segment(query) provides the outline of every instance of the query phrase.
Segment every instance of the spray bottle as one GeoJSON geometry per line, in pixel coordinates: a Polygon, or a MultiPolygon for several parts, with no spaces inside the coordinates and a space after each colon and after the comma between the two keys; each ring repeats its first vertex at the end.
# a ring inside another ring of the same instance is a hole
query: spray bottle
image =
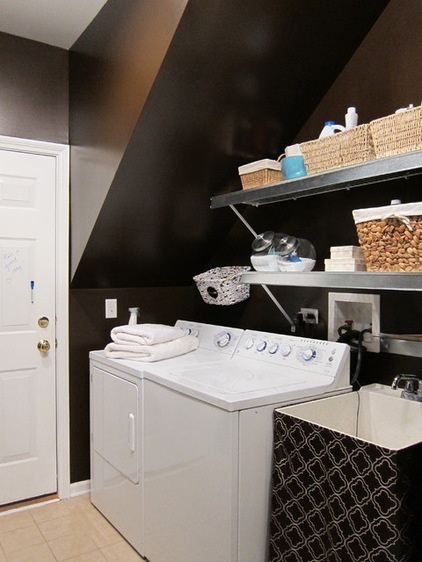
{"type": "Polygon", "coordinates": [[[132,307],[128,309],[130,313],[130,316],[128,324],[131,325],[136,325],[138,322],[138,317],[140,313],[140,308],[138,307],[132,307]]]}

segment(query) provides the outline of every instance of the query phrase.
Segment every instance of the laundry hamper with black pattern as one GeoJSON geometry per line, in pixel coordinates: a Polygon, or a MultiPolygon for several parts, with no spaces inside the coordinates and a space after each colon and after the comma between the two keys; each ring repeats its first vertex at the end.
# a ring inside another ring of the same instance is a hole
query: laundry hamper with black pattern
{"type": "Polygon", "coordinates": [[[227,266],[223,267],[218,267],[192,277],[205,303],[210,304],[227,306],[241,302],[247,299],[250,293],[250,285],[241,282],[241,277],[243,273],[251,270],[250,266],[227,266]]]}

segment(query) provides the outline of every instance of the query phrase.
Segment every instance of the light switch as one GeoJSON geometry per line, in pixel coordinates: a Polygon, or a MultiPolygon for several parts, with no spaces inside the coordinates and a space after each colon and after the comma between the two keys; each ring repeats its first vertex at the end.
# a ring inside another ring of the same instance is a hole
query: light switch
{"type": "Polygon", "coordinates": [[[117,299],[105,299],[105,318],[116,318],[117,316],[117,299]]]}

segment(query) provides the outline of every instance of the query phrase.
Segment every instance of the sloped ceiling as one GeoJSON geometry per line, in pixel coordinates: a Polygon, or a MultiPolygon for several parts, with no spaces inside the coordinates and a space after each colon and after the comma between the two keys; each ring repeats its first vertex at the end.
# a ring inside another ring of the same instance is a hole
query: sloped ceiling
{"type": "Polygon", "coordinates": [[[209,211],[209,198],[217,193],[241,188],[237,168],[244,163],[266,157],[276,158],[293,139],[388,3],[388,0],[260,0],[191,0],[187,2],[110,0],[70,52],[71,72],[71,100],[72,288],[163,286],[190,285],[192,276],[202,270],[225,238],[234,220],[229,212],[209,211]]]}
{"type": "Polygon", "coordinates": [[[106,2],[106,0],[71,0],[18,0],[0,0],[0,28],[2,32],[62,48],[69,49],[98,13],[106,2]]]}

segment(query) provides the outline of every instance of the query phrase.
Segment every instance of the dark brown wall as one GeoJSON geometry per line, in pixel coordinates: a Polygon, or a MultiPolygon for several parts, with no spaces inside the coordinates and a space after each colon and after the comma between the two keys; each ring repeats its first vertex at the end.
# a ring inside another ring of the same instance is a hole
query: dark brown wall
{"type": "MultiPolygon", "coordinates": [[[[76,42],[70,51],[70,95],[71,165],[72,187],[71,209],[74,226],[71,233],[71,277],[72,279],[104,201],[117,173],[140,114],[149,97],[151,89],[176,29],[187,0],[157,0],[153,2],[142,0],[109,0],[87,30],[76,42]]],[[[106,284],[101,269],[108,260],[103,260],[103,253],[99,247],[95,250],[97,264],[89,273],[91,279],[84,287],[98,286],[92,277],[93,270],[102,278],[101,286],[106,284]]],[[[117,236],[106,236],[109,248],[117,236]]],[[[154,131],[149,130],[149,145],[153,144],[154,131]]],[[[137,147],[137,161],[146,149],[137,147]]],[[[120,220],[114,210],[113,217],[108,217],[108,222],[113,225],[113,218],[120,220]]],[[[130,190],[127,186],[126,200],[130,200],[130,190]]],[[[125,216],[126,224],[130,224],[131,216],[125,216]]],[[[124,265],[120,265],[115,271],[124,270],[124,265]]],[[[129,286],[129,281],[125,280],[122,286],[129,286]]],[[[114,260],[119,252],[113,252],[114,260]]]]}
{"type": "MultiPolygon", "coordinates": [[[[189,0],[177,26],[165,25],[164,49],[160,33],[151,33],[149,25],[156,27],[158,23],[141,17],[147,2],[125,0],[132,17],[123,17],[118,10],[122,1],[110,0],[94,24],[74,46],[71,53],[72,230],[72,245],[79,244],[79,236],[86,227],[86,217],[100,200],[92,230],[72,280],[72,288],[115,287],[188,284],[197,269],[203,267],[209,255],[223,242],[229,225],[222,214],[209,212],[209,195],[233,188],[238,182],[237,167],[247,161],[271,155],[276,157],[296,134],[367,33],[386,4],[386,0],[360,1],[309,0],[303,4],[290,0],[219,0],[189,0]],[[149,52],[162,56],[160,65],[156,56],[149,62],[149,52]],[[124,66],[125,73],[116,71],[116,62],[124,66]],[[135,123],[132,108],[138,108],[139,114],[135,123]],[[350,25],[346,32],[342,27],[346,18],[350,25]],[[116,10],[113,33],[110,20],[116,10]],[[169,28],[174,31],[172,39],[168,39],[169,28]],[[321,35],[321,29],[329,29],[330,33],[321,35]],[[148,96],[141,95],[148,85],[148,96]],[[98,39],[108,36],[107,43],[98,39]]],[[[154,4],[156,12],[165,10],[168,0],[157,0],[154,4]]]]}
{"type": "MultiPolygon", "coordinates": [[[[313,120],[301,133],[305,141],[318,134],[324,120],[331,117],[336,102],[333,118],[342,121],[346,107],[355,104],[363,121],[392,111],[397,107],[420,101],[413,98],[419,89],[415,84],[420,76],[421,44],[415,40],[422,25],[419,0],[411,0],[404,7],[402,1],[394,0],[335,83],[336,90],[329,90],[318,106],[319,114],[312,116],[313,120]],[[409,65],[403,66],[403,58],[394,56],[391,48],[385,48],[385,39],[393,33],[395,40],[395,48],[406,55],[405,60],[415,60],[415,74],[409,73],[409,65]]],[[[179,303],[180,289],[173,288],[132,289],[127,292],[137,298],[125,299],[126,290],[112,289],[73,289],[71,301],[76,294],[84,303],[84,313],[95,328],[90,339],[81,343],[74,339],[77,350],[71,351],[72,361],[73,400],[78,402],[79,413],[71,417],[76,421],[72,433],[72,482],[89,477],[87,429],[87,395],[79,391],[87,386],[87,352],[94,347],[101,348],[109,341],[109,324],[104,325],[103,314],[104,298],[117,296],[124,303],[119,321],[126,321],[126,306],[147,306],[148,314],[143,320],[174,322],[179,316],[219,324],[275,331],[285,333],[289,331],[288,323],[260,287],[251,287],[251,298],[246,302],[230,307],[207,306],[203,303],[193,284],[183,290],[183,302],[179,303]],[[85,452],[81,448],[81,438],[84,442],[85,452]]],[[[323,259],[328,257],[330,245],[356,244],[357,240],[351,212],[355,208],[381,205],[396,197],[409,201],[420,199],[420,179],[414,179],[301,200],[246,210],[245,215],[257,231],[271,229],[289,232],[313,240],[318,252],[318,269],[322,269],[323,259]]],[[[183,221],[193,225],[193,231],[184,230],[187,241],[190,233],[204,230],[204,221],[212,221],[215,225],[205,228],[209,235],[200,239],[201,261],[192,260],[188,267],[198,272],[217,265],[249,263],[250,234],[228,209],[212,211],[209,219],[198,212],[199,198],[207,205],[207,196],[197,194],[201,183],[192,178],[194,204],[185,206],[183,221]]],[[[421,294],[407,294],[381,291],[381,330],[385,332],[420,332],[419,316],[407,312],[422,309],[421,294]]],[[[286,287],[272,290],[291,316],[303,306],[317,307],[321,314],[321,323],[313,335],[326,338],[327,306],[327,290],[286,287]]],[[[421,360],[383,354],[367,354],[361,376],[362,383],[377,380],[389,381],[400,371],[419,372],[421,360]]],[[[167,203],[176,202],[181,189],[192,189],[182,182],[173,182],[168,191],[147,174],[147,190],[160,189],[167,203]]],[[[140,278],[152,279],[155,269],[148,269],[149,260],[127,260],[125,267],[133,267],[140,278]]],[[[172,223],[172,213],[160,214],[149,213],[147,220],[158,220],[157,227],[167,230],[172,223]]],[[[113,215],[114,205],[110,204],[105,207],[103,225],[122,223],[124,215],[113,215]]],[[[71,334],[84,333],[84,323],[78,315],[71,313],[71,334]]],[[[200,125],[196,118],[178,139],[182,142],[171,145],[179,154],[185,135],[194,130],[198,132],[200,125]]],[[[100,260],[91,264],[92,280],[101,284],[101,272],[106,270],[100,260]]],[[[126,180],[135,181],[131,173],[124,173],[115,186],[114,198],[125,186],[126,180]]],[[[248,116],[261,115],[262,104],[257,100],[248,106],[248,116]]],[[[166,261],[162,259],[164,277],[160,274],[157,279],[162,285],[166,277],[166,261]]],[[[144,248],[151,248],[147,230],[143,239],[144,248]]],[[[130,228],[143,227],[134,218],[130,228]]],[[[181,274],[169,270],[168,280],[181,274]]],[[[161,254],[152,257],[154,265],[160,262],[161,254]]],[[[148,112],[143,124],[154,122],[148,112]]],[[[312,80],[302,94],[312,92],[312,80]]],[[[235,176],[233,187],[241,188],[239,180],[235,176]]],[[[90,260],[101,257],[90,250],[90,260]]],[[[164,173],[159,169],[158,182],[163,181],[164,173]]],[[[175,250],[181,252],[188,246],[181,244],[175,250]]],[[[209,197],[215,188],[205,187],[209,197]]],[[[129,152],[137,153],[135,142],[129,152]]],[[[106,227],[101,238],[107,242],[106,227]]],[[[216,169],[228,168],[227,161],[216,169]]],[[[295,137],[294,129],[290,129],[291,139],[295,137]]],[[[87,267],[84,284],[90,274],[87,267]]],[[[160,89],[160,78],[154,88],[160,89]]],[[[253,137],[247,137],[249,148],[253,137]]],[[[171,265],[177,267],[177,258],[171,265]]]]}
{"type": "Polygon", "coordinates": [[[71,326],[71,375],[70,379],[71,419],[70,444],[71,452],[71,482],[79,482],[90,478],[89,469],[89,393],[88,354],[90,350],[102,349],[110,338],[110,330],[117,325],[127,324],[129,317],[128,307],[141,307],[141,321],[174,324],[174,318],[183,318],[190,319],[196,317],[194,307],[193,290],[187,287],[181,288],[108,289],[72,290],[70,294],[71,326]],[[105,319],[104,311],[106,298],[118,298],[118,319],[105,319]]]}
{"type": "MultiPolygon", "coordinates": [[[[362,123],[392,113],[399,107],[420,104],[422,92],[422,42],[418,39],[422,25],[422,3],[418,0],[410,0],[404,3],[399,0],[393,0],[348,64],[324,97],[296,138],[297,141],[307,141],[317,137],[325,120],[330,119],[343,123],[347,106],[356,106],[362,123]]],[[[317,250],[317,269],[323,270],[323,259],[329,257],[329,246],[357,244],[357,237],[352,215],[352,209],[386,205],[395,197],[404,202],[421,201],[421,176],[407,180],[400,180],[317,197],[313,197],[247,210],[245,216],[258,232],[270,229],[290,233],[312,240],[317,250]]],[[[383,291],[376,291],[381,297],[381,333],[421,333],[420,320],[422,309],[422,293],[383,291]]],[[[422,359],[396,355],[366,354],[362,370],[361,381],[365,383],[378,380],[388,382],[399,372],[422,372],[422,359]]],[[[327,305],[328,291],[319,289],[274,288],[274,292],[290,314],[304,306],[320,308],[322,323],[317,330],[318,336],[326,337],[327,305]]],[[[268,307],[260,308],[251,302],[248,312],[248,321],[263,329],[288,330],[288,325],[280,318],[278,322],[268,307]]],[[[229,258],[230,249],[240,263],[246,259],[243,225],[236,225],[216,259],[221,262],[229,258]]]]}
{"type": "MultiPolygon", "coordinates": [[[[172,323],[179,317],[229,325],[285,332],[290,328],[260,287],[252,287],[249,301],[230,307],[211,307],[203,303],[192,283],[187,287],[73,289],[70,296],[71,320],[71,481],[76,482],[89,478],[88,385],[87,355],[89,350],[102,348],[108,340],[111,326],[128,321],[128,306],[141,306],[143,321],[172,323]],[[118,320],[104,320],[104,298],[117,298],[119,305],[118,320]]],[[[356,105],[362,120],[380,116],[409,103],[419,103],[422,53],[419,36],[422,25],[420,0],[393,0],[388,10],[319,106],[301,134],[304,140],[314,137],[328,114],[341,121],[346,106],[356,105]]],[[[0,33],[0,134],[67,143],[67,66],[68,52],[0,33]]],[[[281,229],[311,239],[317,247],[320,267],[330,245],[357,243],[351,213],[352,208],[383,204],[396,195],[405,201],[420,200],[420,180],[415,178],[406,182],[398,182],[294,202],[248,211],[247,215],[256,230],[281,229]]],[[[420,331],[421,296],[414,294],[400,294],[385,290],[381,295],[382,312],[381,327],[383,331],[400,332],[420,331]]],[[[216,251],[210,252],[212,246],[207,240],[202,247],[206,258],[200,269],[218,265],[248,262],[251,237],[242,224],[236,222],[216,251]]],[[[290,315],[303,305],[320,308],[322,321],[316,335],[323,337],[325,332],[327,292],[319,289],[275,288],[274,292],[290,315]]],[[[400,371],[421,372],[421,360],[381,354],[371,354],[365,359],[364,380],[389,379],[400,371]]],[[[230,209],[209,212],[220,217],[226,232],[233,221],[230,209]]],[[[251,104],[251,116],[256,115],[262,107],[251,104]]],[[[304,88],[302,98],[307,99],[308,92],[304,88]]],[[[142,267],[141,263],[130,263],[134,267],[142,267]]],[[[236,177],[236,187],[241,188],[236,177]]],[[[289,57],[294,61],[293,51],[289,57]]]]}
{"type": "Polygon", "coordinates": [[[68,91],[68,51],[0,32],[0,134],[9,136],[61,143],[67,143],[69,138],[68,133],[69,96],[68,91]]]}
{"type": "Polygon", "coordinates": [[[359,123],[367,123],[371,120],[393,113],[397,108],[407,106],[411,103],[416,106],[422,102],[422,42],[416,38],[420,33],[422,17],[422,3],[418,0],[409,0],[405,2],[393,0],[386,9],[361,47],[357,50],[347,66],[337,79],[299,134],[298,140],[303,141],[312,139],[318,134],[324,121],[330,119],[344,124],[344,114],[348,106],[356,106],[359,114],[359,123]]]}
{"type": "MultiPolygon", "coordinates": [[[[86,214],[92,211],[90,205],[105,187],[106,196],[72,281],[71,296],[71,482],[89,478],[88,403],[88,351],[93,348],[103,348],[109,339],[109,328],[128,319],[127,306],[138,306],[149,311],[141,320],[173,323],[179,317],[243,327],[285,330],[280,314],[259,288],[253,288],[251,301],[232,307],[205,306],[192,282],[193,275],[214,265],[249,262],[250,238],[245,230],[234,227],[235,240],[227,234],[236,220],[230,211],[210,212],[209,197],[218,191],[240,186],[236,167],[246,161],[280,154],[285,144],[293,138],[364,37],[388,1],[306,1],[306,6],[293,0],[265,0],[265,4],[250,0],[190,0],[166,52],[145,103],[131,91],[136,84],[142,86],[142,73],[151,76],[145,57],[137,57],[141,44],[152,52],[143,39],[155,37],[136,16],[148,2],[125,0],[139,34],[133,34],[133,24],[126,34],[128,20],[119,12],[120,0],[110,0],[95,22],[71,51],[72,228],[74,241],[79,236],[78,227],[86,228],[86,214]],[[119,295],[119,319],[104,324],[104,299],[119,295]],[[132,97],[141,114],[130,130],[125,104],[132,97]],[[128,83],[116,62],[125,61],[126,76],[139,73],[136,83],[128,83]],[[96,176],[82,172],[86,153],[95,159],[89,163],[96,176]],[[345,18],[353,23],[346,31],[342,29],[345,18]],[[121,117],[124,123],[123,129],[112,119],[121,117]],[[220,247],[226,256],[219,260],[220,247]]],[[[318,295],[317,291],[305,296],[309,305],[318,295]]],[[[298,304],[305,306],[303,294],[298,304]]],[[[163,7],[164,0],[153,4],[163,7]]]]}

